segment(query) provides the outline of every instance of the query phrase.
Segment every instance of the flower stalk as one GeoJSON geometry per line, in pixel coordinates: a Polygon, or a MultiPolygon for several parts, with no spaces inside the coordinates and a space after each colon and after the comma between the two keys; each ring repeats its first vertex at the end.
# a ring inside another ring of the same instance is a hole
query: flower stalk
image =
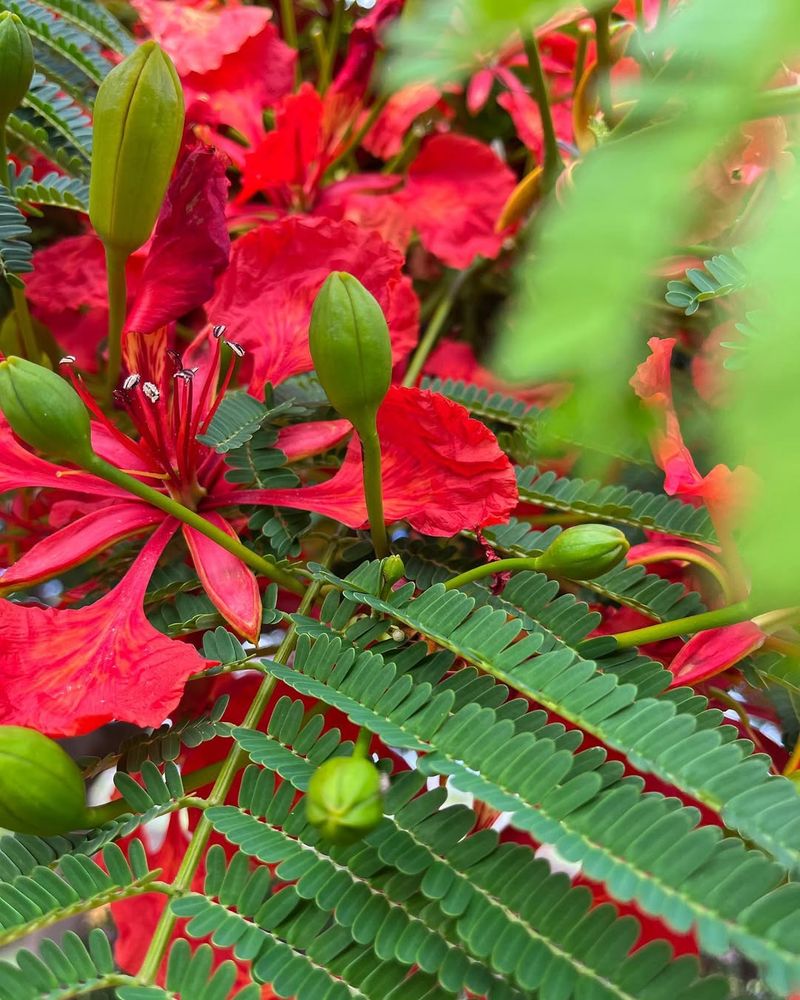
{"type": "Polygon", "coordinates": [[[612,635],[618,649],[634,647],[684,635],[689,635],[715,628],[736,624],[750,620],[753,616],[753,609],[748,602],[742,601],[719,609],[662,623],[612,635]]]}

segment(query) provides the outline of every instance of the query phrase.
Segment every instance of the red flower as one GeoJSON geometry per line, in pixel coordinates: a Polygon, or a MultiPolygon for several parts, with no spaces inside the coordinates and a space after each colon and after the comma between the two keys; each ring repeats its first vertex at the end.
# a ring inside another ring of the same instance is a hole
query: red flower
{"type": "Polygon", "coordinates": [[[402,274],[403,256],[375,233],[362,230],[353,223],[292,217],[259,227],[234,243],[230,264],[206,310],[214,323],[225,323],[234,333],[236,341],[246,348],[251,390],[259,393],[267,381],[277,384],[296,374],[313,369],[308,343],[308,327],[313,301],[327,275],[334,270],[344,270],[354,274],[377,299],[386,315],[392,338],[394,359],[399,362],[413,348],[417,337],[418,303],[409,279],[402,274]]]}
{"type": "MultiPolygon", "coordinates": [[[[179,358],[166,355],[165,332],[143,337],[129,333],[124,344],[127,367],[134,370],[118,396],[140,436],[138,441],[124,435],[98,411],[78,380],[73,382],[98,419],[93,425],[93,447],[104,459],[209,516],[218,527],[234,535],[233,527],[212,508],[229,503],[231,487],[224,479],[225,459],[195,439],[209,424],[232,374],[235,357],[231,358],[222,387],[217,388],[220,368],[220,340],[213,338],[205,362],[194,368],[185,367],[179,358]]],[[[65,469],[32,455],[6,431],[0,434],[1,490],[35,486],[115,499],[114,507],[91,505],[84,515],[30,548],[6,574],[3,585],[21,587],[51,577],[86,560],[115,541],[169,520],[166,515],[93,475],[65,469]]],[[[185,525],[182,533],[204,588],[225,619],[241,634],[255,640],[261,628],[261,603],[257,583],[250,569],[227,551],[185,525]]]]}
{"type": "Polygon", "coordinates": [[[489,147],[475,139],[455,134],[433,136],[424,145],[421,152],[409,168],[406,186],[399,196],[424,246],[448,265],[455,268],[466,268],[479,255],[493,259],[500,251],[506,234],[495,233],[495,223],[516,182],[514,174],[489,147]]]}
{"type": "MultiPolygon", "coordinates": [[[[428,535],[448,537],[461,531],[505,522],[516,505],[518,497],[513,467],[492,433],[461,406],[437,394],[416,389],[392,387],[378,413],[378,428],[383,454],[382,478],[386,521],[407,520],[416,530],[428,535]]],[[[355,437],[350,443],[343,465],[329,481],[295,490],[245,490],[236,495],[239,503],[263,503],[308,510],[335,518],[353,528],[365,527],[368,519],[364,497],[360,442],[355,437]]]]}
{"type": "Polygon", "coordinates": [[[72,736],[88,732],[113,720],[133,722],[141,726],[159,726],[179,701],[187,678],[208,665],[192,646],[168,639],[149,623],[141,607],[151,572],[177,525],[168,520],[155,532],[121,582],[94,604],[76,610],[35,607],[2,601],[3,641],[0,645],[0,723],[32,727],[52,736],[72,736]]]}
{"type": "Polygon", "coordinates": [[[171,0],[136,0],[133,4],[153,38],[161,44],[175,62],[188,99],[187,118],[232,126],[253,141],[262,132],[262,110],[292,90],[297,53],[281,40],[275,27],[270,23],[271,11],[262,7],[228,4],[212,10],[203,10],[182,5],[171,0]]]}
{"type": "Polygon", "coordinates": [[[665,474],[664,491],[671,495],[676,495],[686,500],[727,507],[741,503],[749,478],[747,471],[742,466],[733,471],[721,464],[716,466],[704,477],[700,474],[688,449],[684,443],[677,414],[673,405],[670,367],[672,351],[676,342],[675,338],[661,339],[654,337],[647,341],[652,353],[648,359],[640,365],[630,382],[637,394],[656,415],[661,425],[654,435],[652,444],[655,460],[665,474]]]}
{"type": "Polygon", "coordinates": [[[438,88],[428,83],[420,83],[405,87],[390,96],[384,108],[362,142],[363,147],[379,159],[387,160],[400,152],[409,129],[419,116],[434,109],[440,114],[446,117],[451,117],[452,113],[441,99],[441,94],[438,88]]]}

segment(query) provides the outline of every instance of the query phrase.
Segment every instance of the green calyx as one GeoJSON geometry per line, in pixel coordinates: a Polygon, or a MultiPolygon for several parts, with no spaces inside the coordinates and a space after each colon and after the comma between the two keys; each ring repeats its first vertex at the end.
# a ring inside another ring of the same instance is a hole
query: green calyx
{"type": "Polygon", "coordinates": [[[6,119],[22,102],[29,88],[35,68],[34,56],[30,37],[27,30],[16,14],[4,10],[0,15],[0,123],[4,128],[6,119]]]}
{"type": "Polygon", "coordinates": [[[0,730],[0,827],[19,833],[50,836],[85,828],[87,824],[84,782],[76,764],[58,744],[35,730],[16,726],[2,726],[0,730]]]}
{"type": "Polygon", "coordinates": [[[376,414],[390,386],[392,365],[391,344],[388,327],[380,305],[356,278],[346,272],[333,272],[327,277],[314,302],[309,331],[310,350],[318,377],[331,403],[338,412],[352,423],[361,437],[374,433],[376,414]]]}
{"type": "Polygon", "coordinates": [[[536,569],[541,572],[574,580],[592,579],[606,573],[623,560],[629,548],[628,540],[619,529],[603,524],[579,524],[564,530],[536,560],[536,569]]]}
{"type": "Polygon", "coordinates": [[[160,210],[179,150],[183,128],[184,106],[182,87],[171,59],[155,42],[148,40],[109,73],[99,88],[94,107],[93,151],[90,187],[90,219],[105,247],[127,256],[144,244],[151,234],[160,210]]]}
{"type": "Polygon", "coordinates": [[[91,443],[90,419],[86,407],[71,385],[54,372],[21,358],[13,356],[0,363],[0,408],[15,434],[25,442],[49,457],[70,461],[83,467],[95,459],[91,443]]]}
{"type": "Polygon", "coordinates": [[[383,817],[383,800],[380,773],[372,762],[362,757],[336,757],[323,763],[314,773],[310,781],[306,798],[306,812],[309,822],[330,842],[341,844],[353,843],[375,828],[383,817]]]}

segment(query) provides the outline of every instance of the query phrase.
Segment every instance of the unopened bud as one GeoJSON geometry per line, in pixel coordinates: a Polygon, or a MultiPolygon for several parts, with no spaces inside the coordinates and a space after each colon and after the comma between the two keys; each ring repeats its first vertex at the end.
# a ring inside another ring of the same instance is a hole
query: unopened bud
{"type": "Polygon", "coordinates": [[[93,110],[93,151],[90,187],[90,219],[105,246],[127,255],[142,246],[150,236],[161,208],[177,156],[183,131],[184,107],[182,87],[171,58],[154,42],[148,40],[110,72],[99,87],[93,110]]]}
{"type": "Polygon", "coordinates": [[[4,127],[6,119],[20,105],[28,90],[33,76],[35,65],[33,51],[29,33],[16,14],[4,10],[0,15],[0,127],[4,127]]]}
{"type": "Polygon", "coordinates": [[[91,434],[89,414],[83,402],[69,383],[52,371],[21,358],[12,356],[0,363],[0,408],[14,433],[25,442],[49,457],[68,460],[82,466],[92,462],[95,457],[91,444],[91,434]]]}
{"type": "Polygon", "coordinates": [[[314,773],[310,781],[306,798],[306,812],[309,822],[318,829],[325,839],[334,843],[345,844],[357,841],[376,827],[383,817],[383,803],[380,773],[372,762],[362,757],[335,757],[322,764],[314,773]]]}
{"type": "Polygon", "coordinates": [[[382,560],[382,574],[384,583],[386,587],[390,588],[402,578],[405,574],[405,567],[402,558],[398,555],[392,555],[382,560]]]}
{"type": "Polygon", "coordinates": [[[536,566],[539,571],[573,580],[585,580],[597,577],[609,571],[624,558],[629,548],[629,544],[625,536],[619,529],[604,524],[580,524],[564,530],[537,559],[536,566]]]}
{"type": "Polygon", "coordinates": [[[66,833],[87,826],[84,782],[76,764],[57,743],[33,729],[4,725],[0,730],[0,827],[20,833],[48,836],[66,833]]]}
{"type": "Polygon", "coordinates": [[[333,272],[328,277],[316,297],[312,311],[309,333],[310,350],[318,377],[333,407],[354,426],[360,436],[374,432],[377,411],[390,386],[392,363],[390,335],[385,317],[377,301],[356,278],[346,272],[333,272]]]}

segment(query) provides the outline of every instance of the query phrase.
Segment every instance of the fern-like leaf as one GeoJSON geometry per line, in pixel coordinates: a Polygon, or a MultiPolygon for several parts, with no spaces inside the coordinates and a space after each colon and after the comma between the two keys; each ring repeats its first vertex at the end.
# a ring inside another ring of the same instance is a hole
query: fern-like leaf
{"type": "Polygon", "coordinates": [[[29,166],[25,166],[17,173],[15,163],[9,161],[11,191],[15,200],[20,204],[65,208],[84,212],[88,212],[88,185],[79,178],[71,178],[52,171],[38,181],[33,178],[33,169],[29,166]]]}
{"type": "Polygon", "coordinates": [[[704,261],[702,268],[690,268],[686,270],[686,280],[676,280],[668,282],[665,298],[668,304],[683,310],[686,316],[690,316],[697,312],[703,302],[724,297],[740,290],[747,286],[748,274],[735,250],[728,254],[721,254],[704,261]]]}
{"type": "Polygon", "coordinates": [[[0,186],[0,277],[16,288],[22,288],[25,286],[19,276],[32,270],[32,248],[27,238],[32,233],[6,187],[0,186]]]}
{"type": "Polygon", "coordinates": [[[595,518],[709,543],[715,543],[715,536],[706,510],[667,496],[627,489],[620,485],[603,485],[594,480],[585,481],[578,478],[559,477],[553,471],[542,473],[535,465],[517,470],[517,479],[521,500],[564,512],[591,516],[595,518]]]}

